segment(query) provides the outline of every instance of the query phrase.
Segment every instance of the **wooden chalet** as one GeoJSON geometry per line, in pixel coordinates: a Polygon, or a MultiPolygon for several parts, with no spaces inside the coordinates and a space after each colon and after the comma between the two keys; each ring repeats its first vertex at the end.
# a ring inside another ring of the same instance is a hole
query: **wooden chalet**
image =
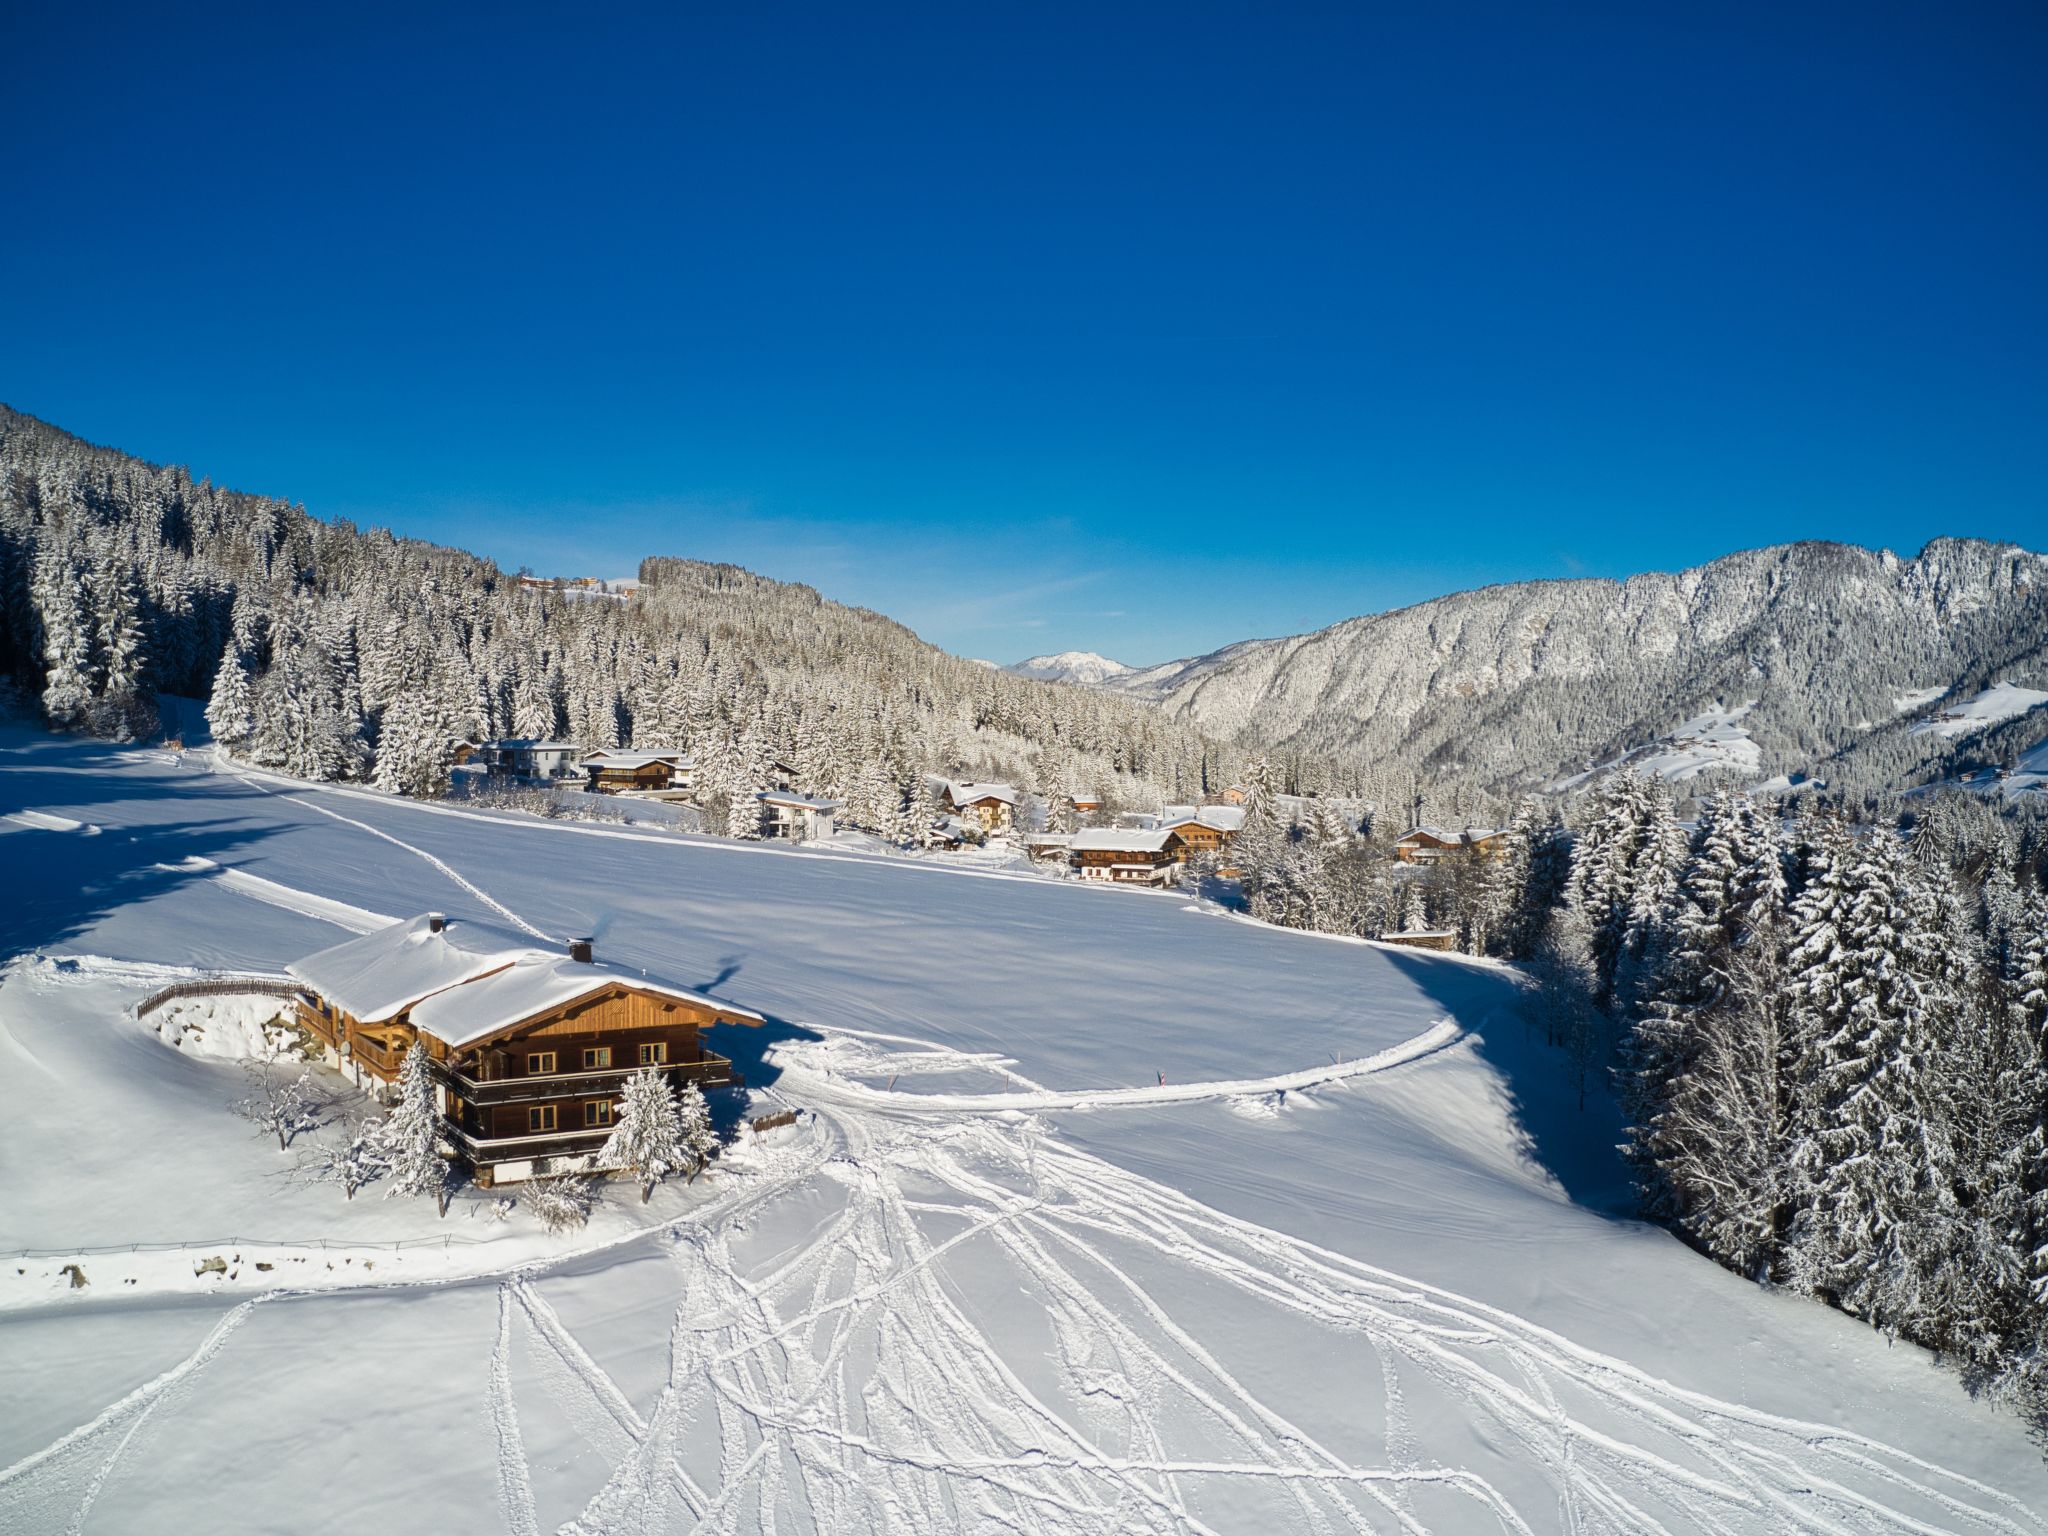
{"type": "Polygon", "coordinates": [[[516,935],[428,914],[385,927],[300,960],[286,969],[305,989],[298,1020],[338,1068],[352,1072],[359,1084],[387,1100],[412,1043],[423,1044],[438,1084],[446,1142],[483,1187],[585,1168],[608,1136],[626,1078],[645,1065],[662,1069],[675,1086],[738,1084],[731,1062],[702,1048],[700,1030],[715,1024],[761,1025],[763,1017],[696,992],[595,963],[589,939],[570,940],[563,951],[540,949],[516,935]]]}
{"type": "Polygon", "coordinates": [[[1084,815],[1089,815],[1102,811],[1105,802],[1099,793],[1092,791],[1085,791],[1071,795],[1068,800],[1075,812],[1084,815]]]}
{"type": "Polygon", "coordinates": [[[1393,844],[1395,857],[1402,862],[1421,864],[1434,863],[1447,856],[1462,852],[1493,860],[1505,859],[1508,851],[1508,833],[1503,829],[1466,829],[1455,831],[1424,824],[1405,834],[1393,844]]]}
{"type": "Polygon", "coordinates": [[[1185,814],[1168,814],[1162,824],[1177,834],[1180,845],[1180,858],[1183,862],[1192,855],[1203,853],[1220,853],[1242,830],[1245,818],[1243,809],[1237,806],[1217,805],[1193,807],[1173,807],[1168,810],[1185,814]]]}
{"type": "Polygon", "coordinates": [[[587,755],[580,761],[590,791],[597,793],[629,793],[654,794],[690,788],[694,777],[694,762],[680,752],[601,750],[587,755]]]}
{"type": "Polygon", "coordinates": [[[1003,831],[1011,825],[1020,794],[1013,786],[999,783],[948,782],[946,800],[955,814],[979,824],[984,832],[993,833],[1003,831]]]}
{"type": "Polygon", "coordinates": [[[1180,834],[1173,828],[1095,828],[1073,833],[1070,845],[1070,866],[1079,879],[1164,886],[1176,882],[1185,853],[1180,834]]]}
{"type": "Polygon", "coordinates": [[[1403,947],[1449,952],[1455,950],[1457,935],[1456,930],[1405,930],[1398,932],[1390,932],[1382,935],[1381,941],[1403,947]]]}

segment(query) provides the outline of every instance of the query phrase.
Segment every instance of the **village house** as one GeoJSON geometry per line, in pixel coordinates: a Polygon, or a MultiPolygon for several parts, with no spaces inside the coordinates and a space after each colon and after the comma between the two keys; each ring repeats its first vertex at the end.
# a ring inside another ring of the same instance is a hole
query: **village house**
{"type": "Polygon", "coordinates": [[[1012,823],[1020,797],[1016,789],[1008,784],[954,781],[947,784],[946,799],[954,813],[966,819],[978,822],[984,832],[997,833],[1006,830],[1012,823]]]}
{"type": "Polygon", "coordinates": [[[1508,851],[1508,832],[1503,829],[1468,828],[1461,831],[1452,831],[1432,825],[1421,825],[1394,842],[1394,855],[1401,862],[1419,864],[1434,863],[1452,853],[1467,852],[1492,860],[1505,859],[1508,851]]]}
{"type": "Polygon", "coordinates": [[[688,756],[674,751],[606,749],[587,754],[580,763],[590,790],[596,793],[664,794],[673,791],[688,791],[693,785],[695,764],[688,756]]]}
{"type": "Polygon", "coordinates": [[[764,829],[767,836],[801,841],[832,837],[836,829],[836,814],[843,803],[837,800],[802,795],[788,790],[771,790],[757,796],[764,809],[764,829]]]}
{"type": "Polygon", "coordinates": [[[1090,815],[1102,811],[1105,802],[1099,793],[1092,791],[1074,793],[1069,798],[1073,810],[1082,815],[1090,815]]]}
{"type": "Polygon", "coordinates": [[[1181,859],[1200,853],[1220,853],[1242,830],[1246,816],[1241,806],[1211,805],[1194,807],[1167,807],[1160,825],[1177,833],[1181,846],[1181,859]]]}
{"type": "Polygon", "coordinates": [[[1080,879],[1154,885],[1175,883],[1184,854],[1181,838],[1174,829],[1095,828],[1073,833],[1070,846],[1070,866],[1080,879]]]}
{"type": "Polygon", "coordinates": [[[578,743],[529,739],[503,739],[480,744],[476,755],[481,758],[491,781],[498,783],[551,786],[567,783],[573,785],[584,777],[579,764],[586,750],[578,743]]]}
{"type": "Polygon", "coordinates": [[[597,963],[588,939],[570,940],[563,950],[543,949],[516,935],[427,913],[346,941],[286,967],[304,989],[298,1023],[320,1044],[330,1064],[352,1073],[358,1084],[387,1100],[412,1043],[424,1046],[435,1079],[446,1141],[484,1187],[584,1168],[609,1135],[624,1081],[640,1067],[658,1067],[674,1086],[738,1084],[730,1060],[702,1049],[699,1031],[714,1024],[761,1025],[762,1016],[682,987],[597,963]]]}
{"type": "Polygon", "coordinates": [[[1028,833],[1022,840],[1026,855],[1035,862],[1044,863],[1067,864],[1071,860],[1072,835],[1049,832],[1028,833]]]}

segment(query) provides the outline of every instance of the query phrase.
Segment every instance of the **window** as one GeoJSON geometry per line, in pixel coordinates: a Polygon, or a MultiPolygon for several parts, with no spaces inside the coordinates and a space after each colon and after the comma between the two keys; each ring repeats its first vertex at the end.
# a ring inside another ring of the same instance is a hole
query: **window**
{"type": "Polygon", "coordinates": [[[612,1064],[612,1052],[610,1046],[585,1049],[582,1053],[582,1062],[585,1070],[597,1070],[609,1068],[612,1064]]]}
{"type": "Polygon", "coordinates": [[[534,1133],[554,1131],[557,1127],[557,1108],[554,1104],[529,1108],[529,1132],[534,1133]]]}
{"type": "Polygon", "coordinates": [[[557,1070],[557,1056],[554,1051],[531,1053],[527,1059],[527,1071],[529,1075],[554,1074],[557,1070]]]}
{"type": "Polygon", "coordinates": [[[611,1125],[613,1116],[613,1104],[609,1101],[591,1101],[584,1104],[584,1122],[586,1127],[599,1127],[611,1125]]]}
{"type": "Polygon", "coordinates": [[[668,1045],[664,1042],[659,1043],[643,1043],[638,1048],[638,1063],[643,1066],[667,1063],[668,1057],[668,1045]]]}

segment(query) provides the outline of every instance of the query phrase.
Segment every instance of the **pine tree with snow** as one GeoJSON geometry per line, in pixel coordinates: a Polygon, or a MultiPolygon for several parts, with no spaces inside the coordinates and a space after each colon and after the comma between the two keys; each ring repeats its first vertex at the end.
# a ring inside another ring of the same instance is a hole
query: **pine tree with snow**
{"type": "Polygon", "coordinates": [[[213,741],[232,752],[247,742],[254,728],[252,690],[248,666],[239,648],[231,644],[223,654],[215,677],[211,696],[205,714],[213,741]]]}
{"type": "Polygon", "coordinates": [[[451,1170],[441,1151],[442,1122],[437,1089],[424,1045],[415,1039],[403,1059],[396,1086],[398,1099],[382,1128],[377,1149],[389,1166],[393,1180],[386,1197],[414,1198],[432,1195],[444,1217],[452,1190],[451,1170]]]}
{"type": "Polygon", "coordinates": [[[451,747],[446,730],[437,717],[434,702],[423,687],[408,686],[395,696],[385,711],[380,729],[372,785],[388,792],[423,799],[436,798],[448,789],[451,747]]]}
{"type": "Polygon", "coordinates": [[[1788,1253],[1794,1282],[1884,1326],[1895,1328],[1910,1316],[1907,1229],[1929,1179],[1917,1073],[1924,1054],[1928,1003],[1926,976],[1933,937],[1916,929],[1905,850],[1890,829],[1875,829],[1858,845],[1844,827],[1828,836],[1816,876],[1795,906],[1790,989],[1806,1054],[1798,1064],[1801,1113],[1791,1151],[1794,1213],[1788,1253]]]}
{"type": "Polygon", "coordinates": [[[79,559],[74,549],[52,542],[35,561],[30,589],[30,600],[45,670],[42,702],[45,716],[59,729],[82,724],[97,692],[97,672],[94,663],[79,559]]]}
{"type": "Polygon", "coordinates": [[[691,1082],[686,1084],[677,1099],[681,1144],[692,1160],[690,1175],[691,1180],[708,1164],[710,1157],[718,1148],[719,1140],[711,1119],[709,1108],[698,1085],[691,1082]]]}
{"type": "MultiPolygon", "coordinates": [[[[599,1167],[633,1176],[641,1184],[642,1204],[648,1203],[655,1184],[674,1173],[694,1172],[700,1158],[690,1141],[693,1131],[664,1071],[648,1066],[633,1073],[624,1085],[613,1130],[595,1160],[599,1167]]],[[[689,1090],[700,1110],[703,1105],[702,1094],[691,1084],[689,1090]]]]}
{"type": "Polygon", "coordinates": [[[1239,787],[1243,795],[1242,804],[1247,824],[1272,820],[1276,807],[1272,764],[1266,755],[1261,754],[1255,757],[1247,764],[1239,787]]]}

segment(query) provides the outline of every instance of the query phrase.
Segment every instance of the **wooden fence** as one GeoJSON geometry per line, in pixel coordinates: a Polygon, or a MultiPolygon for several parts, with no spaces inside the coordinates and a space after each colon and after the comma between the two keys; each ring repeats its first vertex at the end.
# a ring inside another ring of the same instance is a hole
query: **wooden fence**
{"type": "Polygon", "coordinates": [[[152,994],[135,1005],[134,1014],[138,1020],[167,1003],[182,998],[208,996],[276,996],[297,999],[303,995],[298,983],[285,975],[271,976],[241,976],[198,978],[171,984],[152,994]]]}

